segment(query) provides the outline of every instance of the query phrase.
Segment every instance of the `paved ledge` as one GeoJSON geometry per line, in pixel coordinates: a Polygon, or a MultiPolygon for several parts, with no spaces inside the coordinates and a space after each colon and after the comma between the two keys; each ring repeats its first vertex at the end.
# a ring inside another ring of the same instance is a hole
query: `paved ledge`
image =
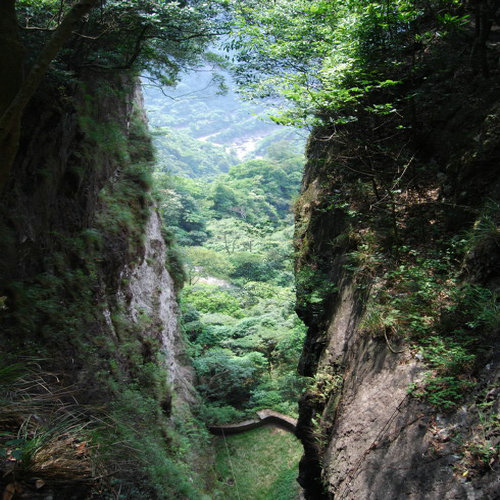
{"type": "Polygon", "coordinates": [[[290,432],[295,432],[297,420],[293,418],[270,409],[265,409],[257,412],[257,417],[259,418],[244,421],[239,423],[214,426],[209,426],[208,429],[212,434],[219,435],[227,435],[241,433],[269,424],[278,426],[290,432]]]}

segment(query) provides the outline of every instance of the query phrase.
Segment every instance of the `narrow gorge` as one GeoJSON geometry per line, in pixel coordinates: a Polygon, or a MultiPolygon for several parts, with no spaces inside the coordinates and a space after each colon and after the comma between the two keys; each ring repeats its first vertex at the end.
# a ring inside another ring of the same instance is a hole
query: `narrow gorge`
{"type": "Polygon", "coordinates": [[[500,1],[462,0],[343,2],[319,0],[234,1],[86,0],[6,0],[0,7],[1,80],[0,127],[0,491],[3,500],[187,500],[364,500],[435,499],[494,500],[500,497],[499,344],[500,318],[500,1]]]}

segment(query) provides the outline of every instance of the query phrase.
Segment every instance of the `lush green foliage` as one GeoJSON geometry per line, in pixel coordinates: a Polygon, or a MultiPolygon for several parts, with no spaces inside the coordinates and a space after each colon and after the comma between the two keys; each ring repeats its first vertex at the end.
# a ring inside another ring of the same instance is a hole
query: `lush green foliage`
{"type": "MultiPolygon", "coordinates": [[[[34,476],[49,481],[62,479],[72,485],[83,473],[89,485],[116,495],[119,490],[124,497],[161,498],[200,497],[199,491],[187,479],[194,473],[187,464],[200,450],[200,442],[208,442],[208,438],[188,413],[167,417],[169,402],[173,396],[169,387],[161,355],[147,355],[159,349],[145,337],[151,326],[151,319],[145,315],[136,323],[117,312],[110,317],[116,336],[111,336],[99,326],[106,308],[105,302],[96,306],[92,291],[98,289],[98,281],[107,255],[118,247],[125,254],[135,255],[136,246],[129,243],[128,237],[140,228],[141,211],[132,212],[132,217],[120,230],[122,241],[117,235],[115,226],[97,226],[71,238],[55,235],[63,251],[54,252],[45,262],[52,270],[34,276],[32,283],[15,282],[10,285],[17,295],[15,311],[8,306],[2,315],[6,326],[5,334],[13,339],[9,325],[16,325],[16,342],[11,342],[10,349],[35,332],[43,339],[43,346],[37,347],[43,365],[56,364],[63,368],[69,359],[78,366],[83,366],[87,385],[99,388],[97,399],[86,407],[63,403],[72,392],[67,389],[56,391],[50,386],[58,380],[57,374],[47,373],[48,380],[25,381],[19,392],[19,400],[3,406],[4,416],[17,424],[27,418],[18,431],[27,433],[23,439],[13,442],[14,437],[7,434],[5,446],[15,454],[14,471],[28,478],[34,476]],[[82,457],[73,455],[67,443],[82,444],[82,457]],[[38,385],[48,392],[41,394],[32,388],[38,385]],[[58,458],[56,462],[46,460],[47,453],[58,458]],[[30,420],[35,411],[38,415],[36,425],[30,420]],[[96,478],[101,473],[104,479],[96,478]]],[[[106,195],[106,210],[119,210],[124,202],[120,188],[116,185],[117,200],[106,195]]],[[[14,391],[10,381],[8,391],[14,391]]]]}
{"type": "Polygon", "coordinates": [[[272,3],[263,0],[255,2],[234,1],[236,25],[229,48],[237,51],[238,64],[236,70],[245,93],[252,97],[281,97],[293,104],[293,108],[284,110],[275,120],[285,123],[307,123],[314,117],[321,117],[322,121],[344,123],[355,119],[354,107],[358,106],[375,113],[390,114],[396,110],[388,92],[379,91],[401,84],[409,65],[418,65],[415,54],[433,41],[462,26],[468,19],[461,0],[410,1],[406,0],[372,1],[279,0],[272,3]],[[429,18],[433,18],[432,29],[427,28],[429,18]]]}
{"type": "MultiPolygon", "coordinates": [[[[185,331],[190,341],[201,392],[208,403],[199,413],[211,421],[233,420],[246,410],[269,407],[290,413],[304,383],[293,372],[305,331],[293,312],[289,205],[299,183],[301,158],[288,152],[289,143],[258,146],[265,129],[256,117],[242,117],[243,106],[233,114],[229,105],[215,113],[193,98],[188,106],[198,110],[187,120],[181,116],[187,103],[181,99],[167,127],[156,132],[161,170],[156,173],[157,195],[170,242],[176,237],[185,247],[189,284],[182,296],[185,331]],[[237,164],[242,151],[227,151],[227,145],[242,131],[256,154],[253,159],[237,164]],[[167,171],[194,177],[204,175],[204,181],[168,177],[167,171]],[[181,127],[205,142],[196,142],[173,128],[181,127]],[[211,138],[219,147],[206,143],[211,138]]],[[[171,396],[155,346],[138,340],[152,324],[146,316],[133,325],[117,311],[111,319],[119,343],[101,334],[96,315],[103,313],[91,291],[99,289],[109,254],[132,258],[137,254],[149,203],[150,173],[146,164],[136,162],[141,140],[131,145],[116,125],[92,119],[83,112],[79,124],[85,139],[123,164],[118,177],[99,194],[100,212],[93,227],[72,235],[54,233],[54,252],[45,258],[44,271],[33,275],[30,282],[8,284],[18,307],[6,314],[22,335],[37,333],[49,346],[64,345],[69,358],[83,364],[114,402],[107,415],[112,423],[92,437],[123,472],[113,493],[137,497],[197,498],[199,493],[186,464],[196,444],[204,443],[206,436],[187,414],[163,414],[171,396]],[[142,478],[126,479],[137,471],[136,463],[152,487],[138,486],[142,478]],[[165,439],[171,452],[165,455],[165,439]]],[[[240,63],[239,76],[250,96],[284,98],[295,105],[275,120],[285,123],[329,122],[337,125],[355,121],[363,113],[393,120],[391,133],[411,126],[399,120],[399,104],[411,106],[416,96],[414,80],[426,77],[421,61],[429,46],[468,22],[464,2],[452,0],[409,1],[403,0],[372,1],[285,0],[246,2],[238,0],[226,3],[234,8],[237,31],[230,45],[240,63]]],[[[364,235],[348,266],[364,266],[367,275],[386,266],[374,291],[363,328],[374,335],[384,335],[388,343],[399,336],[409,339],[432,370],[422,386],[412,392],[443,408],[455,407],[474,384],[473,373],[498,324],[497,297],[482,286],[466,286],[453,270],[459,261],[453,241],[444,241],[436,252],[402,246],[402,225],[397,214],[401,180],[414,158],[372,141],[368,181],[358,183],[359,192],[374,188],[370,210],[385,212],[378,220],[391,227],[382,240],[364,235]]],[[[83,19],[69,46],[59,54],[51,78],[68,86],[71,78],[85,71],[129,71],[169,83],[176,80],[180,67],[199,62],[202,51],[214,30],[220,2],[107,1],[83,19]]],[[[18,1],[18,15],[31,62],[68,7],[65,2],[18,1]]],[[[300,307],[319,314],[326,299],[336,291],[321,268],[303,265],[296,278],[305,293],[300,307]]],[[[487,215],[478,222],[472,245],[475,249],[499,240],[495,216],[487,215]]],[[[280,498],[280,484],[289,484],[291,463],[281,477],[256,494],[254,476],[245,487],[251,498],[280,498]]],[[[343,383],[338,376],[317,379],[311,393],[320,400],[343,383]]],[[[7,440],[12,459],[23,460],[29,441],[7,440]]],[[[175,250],[169,251],[168,264],[180,282],[183,274],[175,250]]],[[[348,208],[333,193],[322,212],[348,208]]],[[[475,454],[489,460],[490,448],[477,448],[475,454]]],[[[166,106],[156,100],[156,112],[164,115],[166,106]]],[[[267,468],[283,450],[276,451],[265,462],[267,468]]],[[[75,169],[74,176],[80,181],[85,173],[75,169]]],[[[364,222],[354,209],[350,216],[364,222]]],[[[0,296],[0,309],[8,307],[0,296]]]]}
{"type": "MultiPolygon", "coordinates": [[[[57,73],[66,77],[85,68],[100,71],[117,71],[132,70],[135,74],[147,72],[160,82],[170,84],[174,82],[180,69],[199,63],[204,50],[210,39],[224,27],[220,17],[216,24],[215,19],[221,12],[221,3],[183,2],[152,0],[130,0],[124,1],[109,0],[102,2],[81,20],[78,32],[74,32],[70,45],[60,52],[56,61],[57,73]]],[[[18,3],[17,12],[19,23],[24,28],[23,35],[31,56],[36,56],[40,47],[47,42],[52,31],[58,26],[72,4],[65,2],[24,0],[18,3]]]]}
{"type": "Polygon", "coordinates": [[[194,139],[189,135],[180,131],[163,127],[156,130],[154,135],[157,152],[157,162],[159,168],[165,171],[178,176],[185,176],[195,178],[216,176],[222,172],[227,172],[231,166],[238,162],[233,153],[227,153],[224,147],[207,142],[204,142],[194,139]]]}
{"type": "MultiPolygon", "coordinates": [[[[171,177],[161,171],[156,171],[157,195],[164,222],[182,245],[188,281],[182,293],[183,325],[190,342],[195,365],[199,378],[199,389],[208,404],[201,411],[205,418],[212,421],[236,420],[246,410],[268,407],[294,414],[296,401],[304,386],[294,373],[304,333],[303,327],[293,311],[294,298],[292,289],[291,242],[292,235],[290,205],[299,185],[302,157],[296,154],[294,144],[287,141],[266,144],[267,155],[260,159],[248,160],[230,167],[227,172],[214,177],[211,170],[202,178],[171,177]]],[[[164,171],[168,163],[158,166],[164,171]]],[[[197,166],[196,175],[202,174],[197,166]]],[[[171,135],[178,134],[171,128],[171,135]]]]}
{"type": "MultiPolygon", "coordinates": [[[[239,409],[271,407],[295,414],[294,404],[302,388],[294,372],[303,336],[303,328],[293,312],[294,297],[291,287],[291,230],[284,227],[290,221],[285,211],[273,207],[275,188],[272,183],[250,184],[252,169],[242,180],[237,177],[243,170],[245,163],[225,176],[225,183],[215,184],[207,193],[204,202],[207,215],[213,214],[207,223],[208,237],[203,247],[187,247],[186,252],[191,285],[184,288],[182,296],[182,305],[185,316],[185,329],[191,341],[197,370],[200,380],[199,390],[209,402],[210,415],[219,419],[227,418],[227,410],[222,409],[218,416],[214,409],[231,405],[239,409]],[[246,220],[233,209],[232,203],[238,203],[242,213],[247,214],[246,220]],[[278,228],[274,234],[265,226],[278,228]],[[258,204],[253,202],[258,195],[258,204]]],[[[268,161],[267,165],[272,175],[274,165],[268,161]]],[[[261,161],[259,172],[264,170],[266,162],[261,161]]]]}

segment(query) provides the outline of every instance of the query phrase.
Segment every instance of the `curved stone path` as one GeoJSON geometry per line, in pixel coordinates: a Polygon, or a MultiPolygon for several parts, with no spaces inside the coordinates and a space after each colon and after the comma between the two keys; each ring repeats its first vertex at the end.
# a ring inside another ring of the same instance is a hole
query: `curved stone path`
{"type": "Polygon", "coordinates": [[[208,429],[212,434],[219,435],[227,435],[245,432],[262,426],[268,424],[272,424],[282,428],[290,432],[294,433],[296,428],[297,420],[293,418],[270,409],[266,409],[256,412],[258,419],[253,419],[234,424],[229,424],[214,426],[209,426],[208,429]]]}

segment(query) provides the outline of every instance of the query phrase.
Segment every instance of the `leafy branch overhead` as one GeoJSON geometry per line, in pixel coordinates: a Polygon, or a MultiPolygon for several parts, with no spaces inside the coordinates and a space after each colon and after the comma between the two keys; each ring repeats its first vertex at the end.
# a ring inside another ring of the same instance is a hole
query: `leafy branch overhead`
{"type": "Polygon", "coordinates": [[[274,120],[286,124],[306,124],[322,122],[344,123],[355,119],[355,108],[360,107],[378,113],[396,112],[396,106],[390,99],[379,101],[381,90],[395,86],[407,86],[407,98],[412,94],[411,86],[419,75],[422,61],[430,46],[437,45],[450,34],[459,31],[470,32],[474,21],[476,30],[470,41],[470,63],[474,71],[487,74],[486,43],[493,21],[498,2],[477,2],[474,9],[471,3],[457,0],[410,1],[406,0],[372,1],[287,0],[246,2],[238,0],[233,2],[237,26],[226,48],[234,55],[236,72],[244,94],[252,98],[270,98],[279,108],[274,120]]]}
{"type": "Polygon", "coordinates": [[[0,152],[3,160],[0,169],[0,189],[4,185],[17,152],[21,119],[25,109],[50,68],[54,77],[61,79],[61,85],[67,85],[85,71],[127,71],[137,75],[145,71],[164,84],[172,84],[181,68],[185,68],[197,64],[210,40],[225,31],[224,23],[219,19],[220,7],[217,1],[209,4],[196,2],[192,5],[183,2],[152,0],[103,1],[83,0],[74,3],[49,0],[38,2],[23,0],[3,2],[0,8],[1,26],[3,33],[1,38],[3,55],[0,59],[1,72],[12,76],[3,85],[0,103],[0,152]],[[29,69],[24,79],[25,68],[29,69]]]}

